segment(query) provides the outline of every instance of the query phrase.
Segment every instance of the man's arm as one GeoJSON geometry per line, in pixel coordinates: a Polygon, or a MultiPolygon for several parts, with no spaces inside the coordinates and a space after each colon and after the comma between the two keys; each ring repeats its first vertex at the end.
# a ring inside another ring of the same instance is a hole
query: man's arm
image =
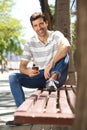
{"type": "Polygon", "coordinates": [[[39,70],[30,68],[27,68],[27,66],[29,62],[25,60],[21,60],[20,65],[20,72],[27,75],[31,77],[34,76],[38,75],[39,74],[39,70]]]}
{"type": "Polygon", "coordinates": [[[24,60],[21,60],[20,63],[20,67],[19,65],[20,72],[25,74],[28,75],[28,71],[27,64],[28,66],[28,61],[24,60]]]}
{"type": "Polygon", "coordinates": [[[58,50],[56,54],[53,58],[48,65],[49,66],[46,66],[44,73],[44,75],[46,79],[49,78],[50,78],[50,72],[49,74],[50,71],[56,63],[57,62],[64,57],[65,57],[70,50],[71,48],[71,46],[66,38],[64,38],[64,39],[60,41],[60,46],[59,44],[58,50]]]}
{"type": "Polygon", "coordinates": [[[58,50],[56,54],[53,58],[49,64],[52,64],[52,68],[54,66],[56,62],[57,62],[64,57],[65,57],[70,50],[71,49],[71,45],[70,44],[66,38],[64,38],[64,39],[60,41],[60,44],[58,50]]]}

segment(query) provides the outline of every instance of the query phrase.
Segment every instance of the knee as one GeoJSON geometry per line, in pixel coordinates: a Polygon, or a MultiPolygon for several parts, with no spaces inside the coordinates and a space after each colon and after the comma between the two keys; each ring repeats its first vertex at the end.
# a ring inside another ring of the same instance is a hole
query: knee
{"type": "Polygon", "coordinates": [[[10,74],[9,77],[9,81],[10,83],[15,81],[17,78],[16,73],[12,73],[14,74],[10,74]]]}

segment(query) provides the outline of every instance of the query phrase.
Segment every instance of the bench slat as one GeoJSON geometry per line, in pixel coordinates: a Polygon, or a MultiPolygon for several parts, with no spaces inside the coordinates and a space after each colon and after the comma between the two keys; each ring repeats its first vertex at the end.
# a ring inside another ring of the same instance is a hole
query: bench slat
{"type": "Polygon", "coordinates": [[[65,88],[67,89],[67,95],[71,109],[72,109],[73,113],[75,113],[75,102],[76,96],[74,92],[73,90],[72,92],[72,89],[65,88]]]}
{"type": "Polygon", "coordinates": [[[30,112],[41,112],[39,113],[43,112],[44,112],[44,111],[46,104],[49,93],[50,92],[44,91],[43,91],[38,98],[31,110],[27,110],[30,112]]]}
{"type": "Polygon", "coordinates": [[[18,111],[22,111],[20,112],[24,111],[28,111],[28,109],[31,109],[38,97],[41,93],[41,90],[38,90],[34,92],[30,97],[26,99],[26,102],[25,100],[21,106],[20,104],[20,107],[16,110],[18,111]]]}
{"type": "Polygon", "coordinates": [[[46,113],[57,113],[58,109],[57,108],[57,91],[55,92],[51,92],[51,93],[49,97],[49,98],[46,109],[46,113]]]}
{"type": "Polygon", "coordinates": [[[15,116],[15,123],[17,123],[21,124],[19,123],[24,124],[30,123],[37,124],[51,124],[55,125],[53,124],[60,125],[72,125],[73,124],[74,116],[75,115],[70,114],[72,115],[68,114],[55,113],[51,114],[53,113],[32,113],[24,112],[21,114],[20,112],[16,112],[14,116],[15,116]]]}
{"type": "Polygon", "coordinates": [[[72,112],[69,105],[67,101],[66,91],[63,89],[62,91],[62,88],[59,92],[59,104],[61,112],[62,113],[72,114],[72,112]]]}

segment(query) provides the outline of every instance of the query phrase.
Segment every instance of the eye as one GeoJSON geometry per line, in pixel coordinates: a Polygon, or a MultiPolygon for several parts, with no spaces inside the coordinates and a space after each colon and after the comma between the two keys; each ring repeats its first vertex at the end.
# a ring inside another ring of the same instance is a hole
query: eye
{"type": "Polygon", "coordinates": [[[44,25],[44,22],[41,22],[40,25],[44,25]]]}
{"type": "Polygon", "coordinates": [[[33,25],[33,27],[37,27],[37,25],[33,25]]]}

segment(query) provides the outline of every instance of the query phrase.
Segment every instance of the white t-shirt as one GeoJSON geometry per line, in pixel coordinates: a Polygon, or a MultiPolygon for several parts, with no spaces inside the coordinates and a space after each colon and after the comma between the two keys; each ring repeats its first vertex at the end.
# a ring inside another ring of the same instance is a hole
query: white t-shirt
{"type": "Polygon", "coordinates": [[[59,31],[49,31],[49,36],[46,43],[44,44],[39,40],[37,35],[34,36],[30,38],[30,39],[25,45],[23,54],[22,59],[23,60],[31,61],[32,60],[39,68],[40,69],[44,69],[45,67],[46,66],[47,66],[50,61],[54,56],[58,50],[59,44],[60,46],[60,41],[63,40],[65,40],[64,44],[69,44],[69,42],[67,42],[68,40],[67,41],[63,34],[59,31]]]}

